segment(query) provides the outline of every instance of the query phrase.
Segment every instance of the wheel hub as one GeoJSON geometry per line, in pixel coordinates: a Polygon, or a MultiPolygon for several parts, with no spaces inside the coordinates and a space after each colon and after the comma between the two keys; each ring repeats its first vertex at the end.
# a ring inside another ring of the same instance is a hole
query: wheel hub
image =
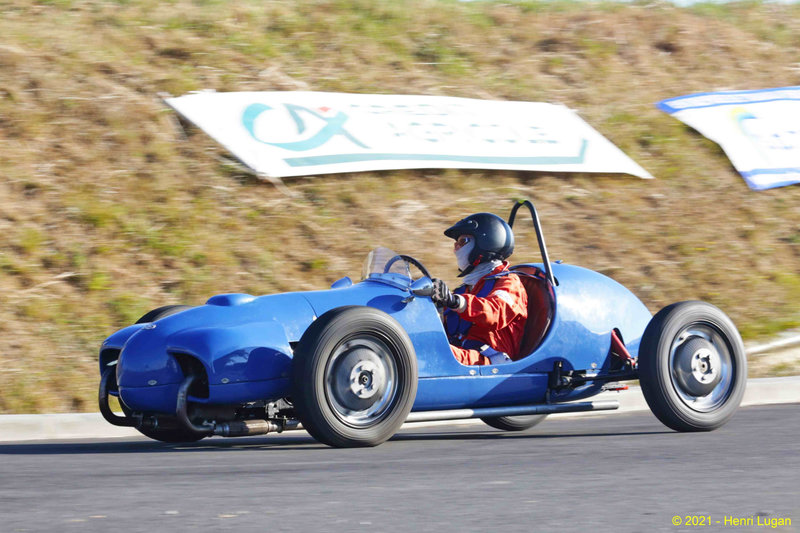
{"type": "Polygon", "coordinates": [[[681,344],[676,351],[674,361],[674,369],[678,384],[689,394],[696,397],[705,396],[713,391],[722,378],[721,372],[722,364],[721,359],[714,345],[702,337],[693,337],[681,344]]]}
{"type": "Polygon", "coordinates": [[[350,376],[350,389],[358,398],[365,399],[373,397],[383,386],[385,382],[385,372],[371,360],[364,360],[357,363],[352,369],[350,376]]]}
{"type": "Polygon", "coordinates": [[[396,369],[391,360],[390,352],[384,343],[369,337],[359,337],[340,346],[337,351],[327,377],[327,393],[338,416],[351,425],[360,426],[370,425],[382,416],[391,403],[396,389],[396,369]]]}

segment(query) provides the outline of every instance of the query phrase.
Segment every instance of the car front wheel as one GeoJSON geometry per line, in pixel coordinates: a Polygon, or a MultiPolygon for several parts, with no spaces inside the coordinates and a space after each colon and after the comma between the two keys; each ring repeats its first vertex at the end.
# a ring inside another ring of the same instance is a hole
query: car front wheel
{"type": "Polygon", "coordinates": [[[358,306],[349,306],[331,310],[317,319],[303,335],[294,352],[292,367],[292,399],[303,427],[318,441],[336,447],[375,446],[390,438],[402,425],[411,409],[417,390],[417,368],[414,348],[406,332],[391,316],[377,309],[358,306]]]}

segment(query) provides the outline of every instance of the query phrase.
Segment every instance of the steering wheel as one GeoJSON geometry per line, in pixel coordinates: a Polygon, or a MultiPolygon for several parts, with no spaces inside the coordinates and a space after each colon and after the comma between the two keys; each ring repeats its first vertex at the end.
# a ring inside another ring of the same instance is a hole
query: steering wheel
{"type": "Polygon", "coordinates": [[[384,268],[384,273],[388,273],[391,266],[395,263],[400,260],[404,260],[418,268],[425,277],[432,278],[428,271],[421,262],[410,256],[406,255],[396,255],[388,260],[384,268]]]}

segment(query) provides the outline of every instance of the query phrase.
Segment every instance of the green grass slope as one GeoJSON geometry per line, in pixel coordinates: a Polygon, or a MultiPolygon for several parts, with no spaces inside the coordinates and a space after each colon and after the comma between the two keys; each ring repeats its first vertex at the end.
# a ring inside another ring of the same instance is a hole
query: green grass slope
{"type": "MultiPolygon", "coordinates": [[[[751,3],[678,8],[665,4],[407,1],[121,1],[117,2],[0,0],[0,412],[82,411],[95,409],[96,353],[102,338],[152,308],[171,303],[202,304],[209,295],[222,292],[264,293],[325,287],[343,274],[358,278],[362,259],[373,246],[384,245],[418,257],[435,273],[455,283],[454,257],[442,229],[465,214],[483,209],[506,216],[514,198],[532,198],[539,208],[552,257],[605,272],[633,290],[653,311],[675,300],[706,299],[728,311],[748,339],[800,324],[800,186],[751,193],[718,147],[653,107],[659,99],[702,91],[800,85],[800,6],[751,3]],[[480,171],[399,171],[285,180],[289,194],[247,174],[204,134],[191,129],[186,136],[157,96],[164,92],[177,95],[194,90],[312,90],[443,95],[553,102],[568,105],[655,176],[651,182],[627,176],[560,175],[480,171]]],[[[534,233],[520,222],[516,260],[537,260],[534,233]]]]}

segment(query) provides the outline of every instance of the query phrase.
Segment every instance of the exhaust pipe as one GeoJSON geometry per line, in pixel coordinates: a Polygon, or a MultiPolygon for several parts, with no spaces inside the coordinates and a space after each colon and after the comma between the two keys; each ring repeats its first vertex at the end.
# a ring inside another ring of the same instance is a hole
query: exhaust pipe
{"type": "Polygon", "coordinates": [[[247,420],[227,422],[216,425],[212,434],[227,437],[236,437],[256,435],[262,435],[275,432],[280,433],[286,430],[299,429],[299,422],[295,420],[282,420],[280,421],[257,419],[247,420]]]}
{"type": "Polygon", "coordinates": [[[191,432],[208,437],[214,433],[214,425],[197,425],[190,420],[188,414],[188,392],[195,378],[193,375],[188,375],[184,380],[179,387],[177,392],[176,407],[176,416],[179,423],[191,432]]]}
{"type": "Polygon", "coordinates": [[[191,375],[186,377],[178,388],[176,404],[176,415],[178,423],[190,431],[199,435],[208,436],[215,435],[227,437],[236,437],[260,435],[299,428],[299,422],[295,420],[272,420],[256,419],[225,422],[218,424],[214,423],[199,425],[191,421],[188,415],[188,392],[195,378],[191,375]]]}
{"type": "MultiPolygon", "coordinates": [[[[572,403],[523,405],[467,409],[460,409],[414,412],[410,413],[406,419],[406,423],[506,416],[515,416],[577,412],[614,410],[619,408],[619,402],[615,400],[572,403]]],[[[176,405],[176,416],[178,423],[188,430],[203,436],[212,436],[235,437],[261,435],[290,430],[301,429],[300,421],[289,419],[274,419],[270,420],[260,419],[241,420],[219,423],[209,423],[198,425],[191,421],[188,415],[188,392],[195,378],[194,376],[187,376],[178,389],[176,405]]],[[[134,422],[126,425],[138,425],[134,422]]],[[[131,419],[122,418],[126,421],[131,419]]]]}
{"type": "Polygon", "coordinates": [[[413,412],[408,415],[406,422],[423,422],[505,416],[513,416],[575,412],[610,410],[619,409],[619,402],[615,400],[608,401],[579,402],[556,404],[545,404],[467,409],[413,412]]]}
{"type": "Polygon", "coordinates": [[[108,398],[115,368],[111,367],[102,372],[98,395],[98,401],[100,412],[106,421],[115,426],[151,429],[156,429],[166,423],[172,425],[176,422],[181,426],[194,433],[205,436],[217,435],[227,437],[234,437],[260,435],[271,433],[280,433],[287,430],[300,429],[300,421],[287,419],[273,420],[254,419],[250,420],[233,421],[217,424],[198,425],[191,421],[188,415],[188,392],[194,380],[194,376],[187,376],[178,388],[176,403],[176,421],[149,417],[137,417],[119,416],[112,411],[109,405],[108,398]]]}
{"type": "Polygon", "coordinates": [[[139,423],[135,419],[124,416],[119,416],[112,411],[108,403],[109,389],[111,382],[112,375],[117,369],[112,366],[103,371],[101,378],[98,395],[98,402],[100,411],[104,419],[112,425],[124,427],[137,427],[139,423]]]}

